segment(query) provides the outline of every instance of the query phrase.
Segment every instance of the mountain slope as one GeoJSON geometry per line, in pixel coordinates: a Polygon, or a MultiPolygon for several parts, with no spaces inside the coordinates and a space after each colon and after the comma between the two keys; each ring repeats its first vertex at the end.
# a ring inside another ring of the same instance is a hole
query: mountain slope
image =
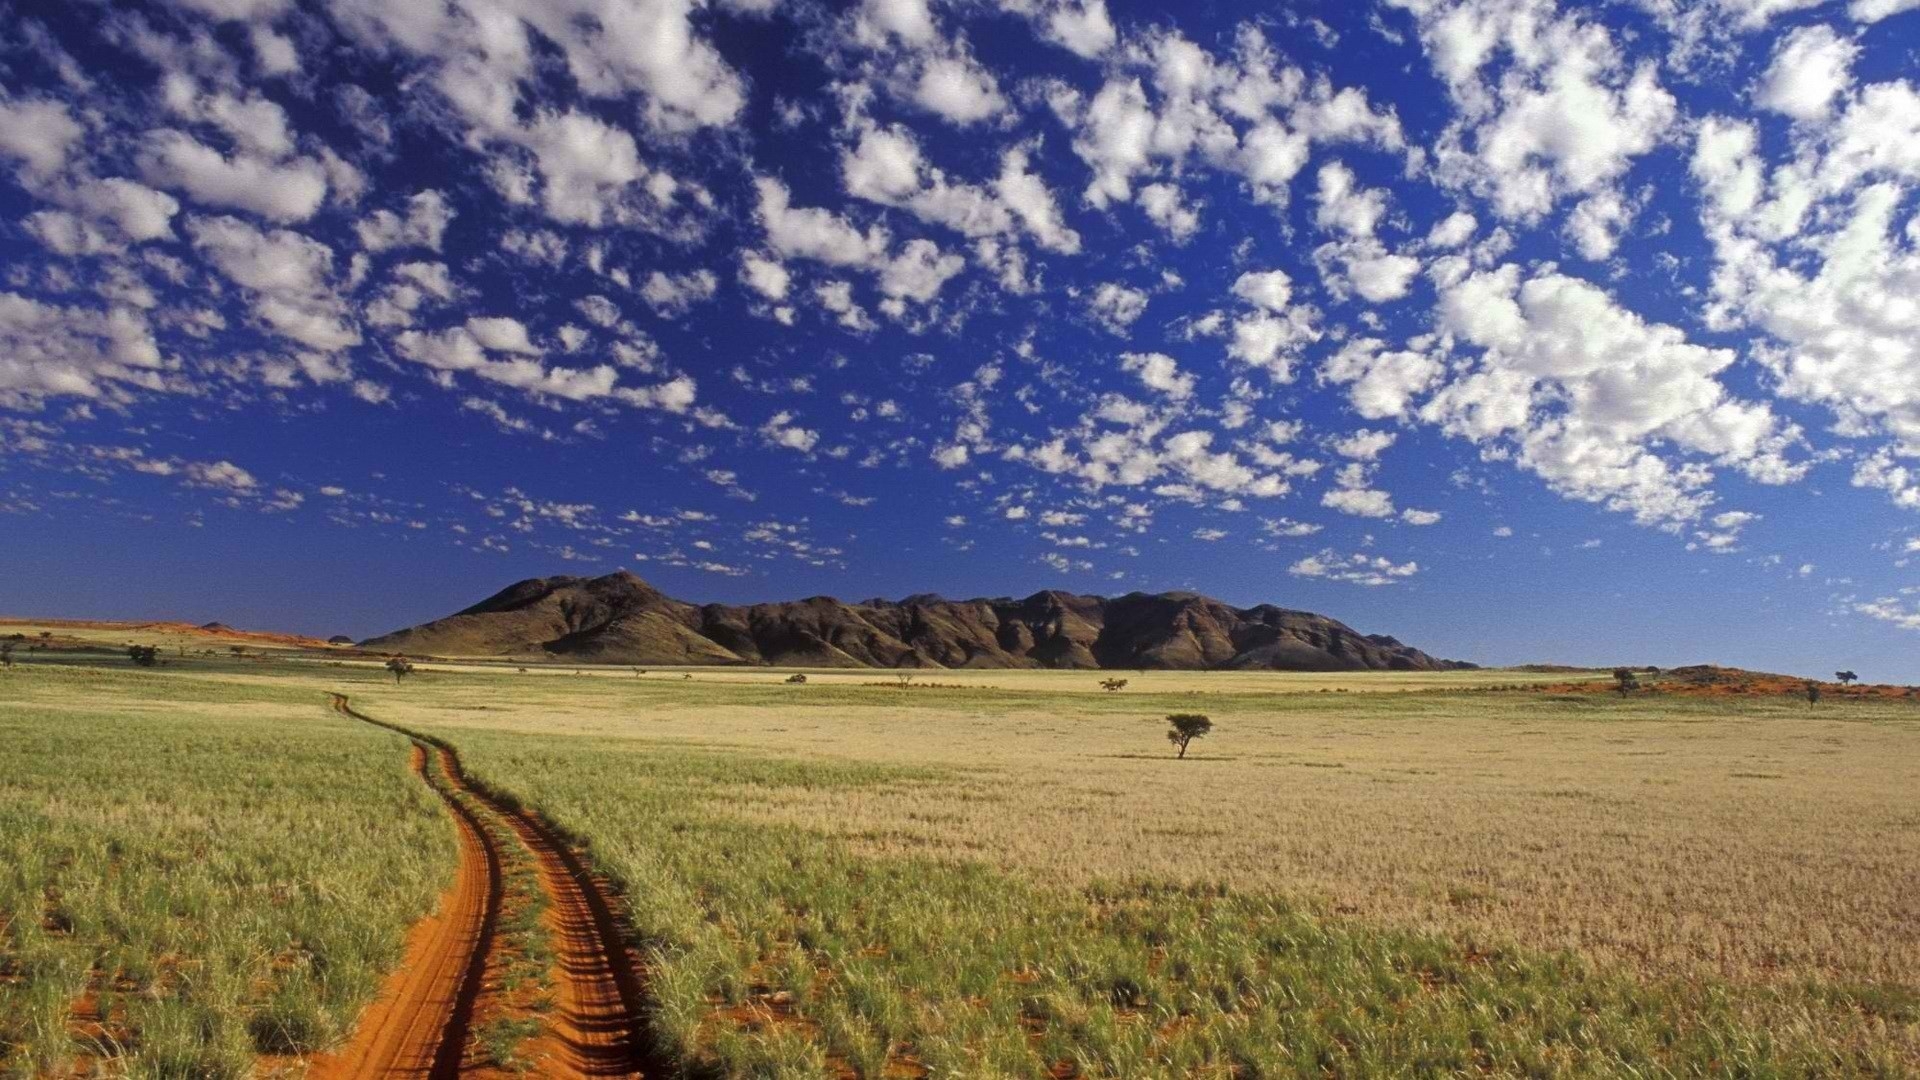
{"type": "Polygon", "coordinates": [[[556,577],[522,581],[452,616],[369,640],[365,647],[409,654],[506,657],[649,665],[718,664],[808,667],[900,667],[1350,670],[1439,670],[1473,665],[1438,659],[1383,635],[1363,635],[1328,617],[1266,605],[1241,610],[1193,593],[1133,594],[1112,598],[1045,591],[1023,599],[948,600],[930,595],[849,604],[830,597],[743,606],[697,606],[667,597],[628,571],[596,578],[556,577]]]}

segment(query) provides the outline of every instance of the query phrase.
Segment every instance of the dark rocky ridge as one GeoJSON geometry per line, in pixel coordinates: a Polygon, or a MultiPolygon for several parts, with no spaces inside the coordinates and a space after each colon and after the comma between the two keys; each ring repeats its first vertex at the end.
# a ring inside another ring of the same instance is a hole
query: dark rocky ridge
{"type": "Polygon", "coordinates": [[[1113,598],[1044,591],[1022,599],[948,600],[923,593],[900,601],[870,600],[851,605],[830,597],[742,606],[688,604],[666,596],[627,571],[596,578],[558,577],[524,580],[455,615],[369,640],[367,648],[412,654],[541,658],[579,662],[655,665],[703,664],[838,667],[1363,670],[1444,670],[1474,665],[1435,658],[1385,635],[1363,635],[1325,616],[1268,605],[1239,609],[1194,593],[1130,594],[1113,598]]]}

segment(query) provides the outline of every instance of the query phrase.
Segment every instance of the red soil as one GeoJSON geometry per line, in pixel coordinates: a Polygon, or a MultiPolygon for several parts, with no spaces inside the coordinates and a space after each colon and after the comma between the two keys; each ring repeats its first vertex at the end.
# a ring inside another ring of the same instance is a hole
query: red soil
{"type": "MultiPolygon", "coordinates": [[[[591,875],[572,848],[538,816],[468,781],[452,749],[434,746],[441,783],[468,796],[511,829],[533,855],[548,906],[544,917],[555,955],[555,1006],[547,1015],[547,1031],[519,1051],[542,1077],[590,1077],[666,1075],[668,1071],[650,1058],[642,1023],[643,1001],[636,960],[629,950],[603,883],[591,875]]],[[[501,901],[500,859],[467,808],[436,784],[462,824],[462,880],[442,907],[443,914],[418,925],[410,936],[407,958],[377,1003],[369,1008],[350,1047],[315,1063],[311,1075],[325,1080],[392,1075],[448,1077],[461,1075],[463,1052],[481,994],[501,901]],[[434,924],[452,921],[446,912],[472,914],[468,883],[480,887],[481,934],[467,937],[447,934],[434,924]]],[[[334,695],[333,708],[345,715],[394,730],[402,730],[352,710],[344,695],[334,695]]],[[[415,736],[416,769],[425,776],[426,748],[415,736]]]]}
{"type": "Polygon", "coordinates": [[[183,622],[169,621],[151,621],[147,622],[88,620],[0,618],[0,628],[33,626],[54,629],[130,632],[139,631],[186,635],[222,642],[248,642],[260,645],[273,645],[286,647],[330,649],[337,648],[318,638],[276,632],[239,630],[228,627],[211,628],[183,622]]]}
{"type": "MultiPolygon", "coordinates": [[[[308,1076],[324,1080],[381,1077],[446,1077],[458,1075],[483,965],[497,919],[501,888],[498,855],[471,813],[438,784],[433,784],[459,826],[460,865],[454,886],[442,899],[438,913],[416,924],[409,934],[403,963],[387,980],[378,999],[363,1013],[353,1039],[338,1051],[314,1059],[308,1076]]],[[[416,741],[413,751],[413,770],[430,784],[427,747],[416,741]]],[[[450,751],[441,750],[438,765],[442,778],[457,776],[450,751]]],[[[351,716],[345,697],[335,695],[334,709],[351,716]]]]}
{"type": "MultiPolygon", "coordinates": [[[[1657,675],[1637,670],[1642,687],[1662,694],[1689,697],[1805,696],[1808,680],[1783,675],[1710,665],[1698,665],[1668,670],[1657,675]]],[[[1895,685],[1862,685],[1844,686],[1838,683],[1818,682],[1823,699],[1920,699],[1920,693],[1911,687],[1895,685]]],[[[1539,690],[1551,693],[1602,693],[1616,691],[1616,683],[1610,680],[1542,686],[1539,690]]]]}

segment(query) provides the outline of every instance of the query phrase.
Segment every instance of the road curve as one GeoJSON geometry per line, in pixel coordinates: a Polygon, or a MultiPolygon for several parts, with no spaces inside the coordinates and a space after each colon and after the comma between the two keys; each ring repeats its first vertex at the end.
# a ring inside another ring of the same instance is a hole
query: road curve
{"type": "Polygon", "coordinates": [[[315,1062],[310,1076],[325,1080],[350,1080],[378,1076],[457,1077],[497,918],[501,898],[500,857],[469,807],[450,793],[457,790],[509,827],[533,855],[547,904],[545,919],[555,957],[555,1000],[546,1035],[536,1040],[541,1077],[638,1077],[669,1072],[651,1053],[643,1024],[644,1004],[636,966],[606,892],[560,835],[535,814],[469,781],[451,747],[353,710],[345,695],[333,694],[333,706],[340,714],[404,734],[413,740],[416,768],[425,778],[428,755],[432,755],[441,783],[435,786],[462,825],[461,881],[437,918],[424,921],[410,934],[408,961],[368,1012],[348,1049],[315,1062]],[[470,853],[482,860],[476,884],[484,885],[483,916],[471,937],[435,925],[457,908],[472,876],[470,853]],[[414,973],[415,965],[436,971],[463,968],[457,989],[424,972],[414,973]],[[441,989],[410,993],[405,989],[416,983],[441,989]],[[448,943],[416,946],[415,937],[448,943]],[[430,1041],[436,1044],[423,1058],[420,1045],[430,1041]],[[405,1038],[385,1032],[401,1030],[418,1033],[405,1038]]]}
{"type": "MultiPolygon", "coordinates": [[[[379,1077],[457,1078],[495,932],[503,894],[500,854],[472,811],[452,794],[460,773],[452,752],[414,738],[412,753],[413,770],[442,797],[459,833],[459,868],[453,887],[443,896],[438,912],[419,923],[409,932],[403,964],[388,977],[377,999],[363,1013],[352,1039],[340,1050],[314,1058],[307,1075],[315,1080],[362,1080],[379,1077]]],[[[333,694],[332,707],[344,716],[367,720],[351,709],[345,695],[333,694]]]]}

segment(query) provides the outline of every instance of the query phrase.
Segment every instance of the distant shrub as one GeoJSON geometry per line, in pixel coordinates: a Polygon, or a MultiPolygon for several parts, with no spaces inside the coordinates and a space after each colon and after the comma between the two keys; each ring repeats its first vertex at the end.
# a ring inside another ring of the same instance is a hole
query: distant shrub
{"type": "Polygon", "coordinates": [[[403,656],[396,655],[388,659],[384,666],[394,676],[397,686],[404,677],[413,673],[414,667],[410,661],[403,656]]]}
{"type": "Polygon", "coordinates": [[[147,667],[154,667],[158,662],[158,651],[156,646],[146,645],[128,645],[127,654],[129,658],[136,666],[147,667]]]}
{"type": "Polygon", "coordinates": [[[1204,714],[1170,714],[1166,719],[1170,725],[1167,735],[1168,741],[1178,749],[1178,758],[1183,759],[1191,742],[1210,734],[1213,726],[1212,721],[1204,714]]]}
{"type": "Polygon", "coordinates": [[[808,680],[805,674],[796,673],[792,675],[785,680],[786,684],[795,685],[805,684],[808,680]]]}

